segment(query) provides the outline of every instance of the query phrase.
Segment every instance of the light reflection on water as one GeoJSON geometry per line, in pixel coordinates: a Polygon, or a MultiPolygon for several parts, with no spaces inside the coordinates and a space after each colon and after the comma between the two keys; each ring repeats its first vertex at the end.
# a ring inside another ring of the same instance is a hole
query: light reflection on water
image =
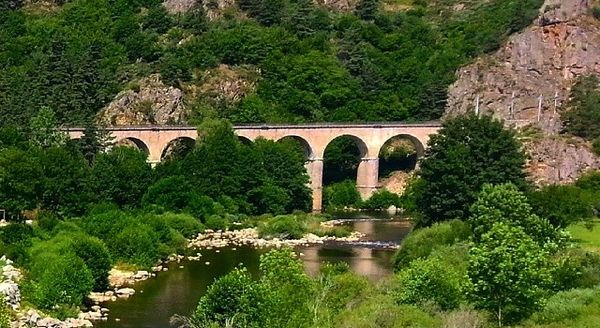
{"type": "MultiPolygon", "coordinates": [[[[135,285],[136,294],[129,299],[103,304],[110,309],[108,322],[99,322],[94,326],[102,328],[162,328],[169,327],[169,318],[176,313],[186,315],[194,310],[199,299],[213,281],[239,265],[245,266],[251,274],[258,276],[258,261],[261,254],[268,250],[259,250],[247,247],[239,247],[237,249],[223,248],[217,253],[213,250],[203,250],[201,260],[196,262],[185,261],[181,263],[170,263],[168,272],[160,273],[157,277],[135,285]],[[211,265],[206,265],[207,260],[211,265]]],[[[296,249],[304,263],[304,267],[309,274],[316,276],[324,262],[346,262],[354,272],[374,280],[380,279],[392,273],[391,260],[394,250],[381,248],[390,243],[398,243],[412,230],[407,220],[371,220],[351,219],[343,223],[350,225],[356,230],[366,234],[365,243],[353,244],[328,243],[306,247],[300,247],[296,249]]]]}

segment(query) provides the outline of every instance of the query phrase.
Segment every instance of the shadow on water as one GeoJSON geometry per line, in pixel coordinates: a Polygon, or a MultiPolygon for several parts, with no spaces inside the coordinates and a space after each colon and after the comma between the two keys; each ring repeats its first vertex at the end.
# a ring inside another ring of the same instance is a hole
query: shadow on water
{"type": "MultiPolygon", "coordinates": [[[[169,327],[169,318],[176,313],[186,315],[192,312],[209,285],[217,278],[227,273],[237,266],[244,265],[252,275],[258,276],[259,256],[269,250],[261,250],[248,247],[240,247],[235,250],[223,247],[217,254],[216,250],[201,250],[202,257],[200,261],[184,261],[180,263],[170,263],[168,272],[162,272],[156,277],[135,285],[136,294],[128,299],[104,304],[110,311],[108,322],[99,322],[94,326],[102,328],[162,328],[169,327]]],[[[304,263],[306,271],[312,275],[317,275],[321,266],[327,262],[347,262],[353,271],[372,280],[378,280],[392,273],[391,260],[394,251],[387,247],[391,244],[398,244],[411,230],[411,225],[407,220],[399,218],[391,219],[382,212],[375,215],[366,215],[362,213],[338,214],[334,217],[344,220],[343,224],[351,225],[353,229],[366,234],[364,241],[357,243],[328,243],[306,247],[300,247],[296,249],[304,263]]]]}

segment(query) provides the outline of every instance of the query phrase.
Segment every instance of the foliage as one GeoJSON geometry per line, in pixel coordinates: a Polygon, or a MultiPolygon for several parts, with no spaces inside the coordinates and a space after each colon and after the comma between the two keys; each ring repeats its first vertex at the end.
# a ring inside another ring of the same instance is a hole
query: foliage
{"type": "Polygon", "coordinates": [[[36,265],[44,265],[43,269],[32,270],[32,274],[36,272],[32,282],[34,291],[32,300],[35,304],[44,309],[50,309],[57,305],[77,305],[82,304],[83,298],[89,294],[94,284],[93,276],[82,260],[74,255],[65,254],[67,255],[57,256],[46,255],[44,264],[40,262],[36,265]]]}
{"type": "Polygon", "coordinates": [[[209,287],[207,291],[201,299],[193,315],[193,320],[197,322],[215,322],[223,325],[227,319],[233,319],[242,326],[253,327],[261,327],[262,319],[261,307],[257,306],[265,302],[264,291],[260,289],[260,285],[253,281],[246,269],[239,268],[218,279],[209,287]]]}
{"type": "Polygon", "coordinates": [[[386,209],[392,206],[400,207],[401,204],[399,195],[389,191],[385,189],[382,189],[377,191],[368,199],[361,203],[361,208],[372,210],[377,210],[386,209]]]}
{"type": "Polygon", "coordinates": [[[461,288],[461,283],[464,273],[446,265],[443,261],[431,258],[414,260],[406,267],[401,270],[396,277],[396,281],[399,285],[395,294],[395,298],[399,303],[419,305],[428,304],[432,304],[439,307],[444,310],[454,309],[461,303],[463,296],[461,288]]]}
{"type": "Polygon", "coordinates": [[[595,252],[591,252],[578,248],[561,251],[553,257],[553,268],[552,273],[554,285],[554,289],[560,291],[578,288],[590,288],[600,284],[600,254],[595,252]]]}
{"type": "Polygon", "coordinates": [[[294,215],[286,215],[284,216],[277,216],[259,225],[259,235],[267,238],[271,238],[275,237],[283,239],[301,239],[307,231],[307,228],[301,217],[294,215]]]}
{"type": "Polygon", "coordinates": [[[91,188],[97,196],[98,202],[111,202],[124,207],[135,207],[139,205],[143,196],[147,190],[152,178],[152,170],[150,166],[146,161],[147,155],[143,152],[130,147],[114,147],[109,152],[98,154],[91,168],[91,188]]]}
{"type": "Polygon", "coordinates": [[[592,140],[592,152],[599,156],[600,156],[600,136],[592,140]]]}
{"type": "Polygon", "coordinates": [[[58,125],[53,111],[48,107],[42,107],[36,116],[32,117],[30,123],[29,127],[30,141],[33,146],[45,148],[50,147],[54,147],[62,145],[66,142],[67,138],[66,134],[58,130],[58,125]]]}
{"type": "MultiPolygon", "coordinates": [[[[600,290],[597,288],[583,289],[576,289],[560,292],[550,297],[543,308],[539,311],[533,314],[530,321],[537,324],[562,323],[566,323],[566,321],[576,319],[587,312],[590,307],[598,306],[597,301],[600,296],[600,290]]],[[[565,326],[573,327],[573,325],[566,324],[565,326]]]]}
{"type": "Polygon", "coordinates": [[[590,171],[584,174],[579,177],[575,184],[576,186],[585,190],[596,192],[600,192],[600,171],[596,170],[597,171],[590,171]]]}
{"type": "Polygon", "coordinates": [[[382,328],[411,327],[432,328],[440,326],[440,321],[427,312],[424,311],[415,306],[409,305],[398,305],[391,297],[384,295],[377,295],[361,303],[356,307],[347,309],[340,314],[336,323],[336,327],[349,328],[382,328]]]}
{"type": "Polygon", "coordinates": [[[521,188],[526,187],[525,176],[523,171],[524,157],[514,133],[504,128],[502,123],[486,116],[482,117],[467,115],[445,121],[441,130],[429,140],[425,157],[421,164],[420,177],[423,183],[416,198],[417,209],[423,214],[419,225],[429,225],[435,222],[456,218],[461,218],[469,215],[469,207],[475,200],[483,185],[487,183],[506,183],[511,182],[521,188]]]}
{"type": "Polygon", "coordinates": [[[600,92],[599,87],[600,83],[600,79],[594,75],[582,77],[576,82],[571,91],[570,100],[567,111],[561,113],[561,118],[565,125],[565,130],[577,136],[590,140],[600,137],[600,126],[598,123],[600,119],[600,92]]]}
{"type": "Polygon", "coordinates": [[[326,208],[334,209],[336,208],[353,207],[357,206],[361,202],[361,198],[354,181],[344,181],[346,182],[335,183],[325,187],[323,190],[323,203],[326,208]]]}
{"type": "Polygon", "coordinates": [[[490,230],[496,224],[502,222],[512,226],[517,226],[523,229],[523,231],[542,246],[549,242],[559,242],[560,236],[558,231],[545,219],[539,217],[532,213],[532,207],[528,204],[526,196],[518,190],[513,184],[502,184],[494,186],[489,184],[485,184],[476,201],[470,208],[471,216],[469,219],[473,230],[473,238],[476,242],[480,240],[481,236],[490,230]]]}
{"type": "Polygon", "coordinates": [[[468,224],[459,220],[453,220],[448,222],[436,223],[430,227],[418,229],[414,231],[403,240],[400,248],[395,254],[393,259],[395,271],[399,271],[413,261],[417,259],[422,259],[428,257],[432,252],[441,247],[448,245],[452,245],[459,242],[467,240],[471,236],[471,231],[468,224]]]}
{"type": "Polygon", "coordinates": [[[478,307],[494,313],[499,324],[518,322],[540,308],[546,293],[545,289],[549,286],[551,278],[549,274],[545,251],[530,237],[521,228],[500,222],[493,225],[487,233],[483,234],[479,243],[472,245],[469,251],[469,262],[468,275],[472,288],[469,294],[470,300],[478,307]]]}
{"type": "Polygon", "coordinates": [[[0,328],[10,328],[11,326],[10,324],[11,320],[10,311],[4,299],[0,299],[0,328]]]}
{"type": "Polygon", "coordinates": [[[548,219],[551,224],[557,227],[564,228],[571,224],[583,221],[588,221],[595,217],[595,207],[598,203],[595,195],[591,192],[578,187],[569,185],[565,186],[555,185],[543,187],[539,190],[529,193],[528,197],[535,213],[540,217],[548,219]]]}

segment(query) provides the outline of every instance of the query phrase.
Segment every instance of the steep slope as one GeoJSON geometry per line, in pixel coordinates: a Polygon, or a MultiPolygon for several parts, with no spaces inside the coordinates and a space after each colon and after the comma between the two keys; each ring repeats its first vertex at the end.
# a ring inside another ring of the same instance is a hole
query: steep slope
{"type": "Polygon", "coordinates": [[[491,114],[506,121],[508,125],[520,127],[532,125],[541,130],[545,136],[527,141],[526,146],[531,158],[529,168],[536,182],[543,184],[571,181],[587,169],[600,167],[600,162],[589,150],[585,142],[572,138],[566,139],[557,135],[561,130],[560,111],[569,98],[571,88],[577,78],[591,74],[600,74],[600,22],[588,14],[595,3],[587,0],[546,0],[535,23],[525,30],[510,37],[501,49],[494,54],[482,57],[474,63],[459,70],[457,81],[450,87],[446,117],[474,110],[479,102],[479,112],[491,114]]]}

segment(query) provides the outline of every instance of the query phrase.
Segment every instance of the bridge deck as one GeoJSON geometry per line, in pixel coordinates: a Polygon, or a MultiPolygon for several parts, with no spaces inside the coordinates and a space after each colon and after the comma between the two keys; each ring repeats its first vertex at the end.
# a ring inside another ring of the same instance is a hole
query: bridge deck
{"type": "MultiPolygon", "coordinates": [[[[278,129],[316,129],[339,128],[403,128],[426,127],[440,127],[442,122],[436,121],[413,123],[399,122],[383,122],[361,123],[314,123],[292,124],[237,124],[232,127],[235,129],[259,130],[278,129]]],[[[180,125],[128,125],[124,126],[106,126],[105,129],[113,131],[146,131],[150,130],[155,131],[196,130],[198,126],[180,125]]],[[[83,127],[63,127],[63,130],[70,131],[84,131],[83,127]]]]}

